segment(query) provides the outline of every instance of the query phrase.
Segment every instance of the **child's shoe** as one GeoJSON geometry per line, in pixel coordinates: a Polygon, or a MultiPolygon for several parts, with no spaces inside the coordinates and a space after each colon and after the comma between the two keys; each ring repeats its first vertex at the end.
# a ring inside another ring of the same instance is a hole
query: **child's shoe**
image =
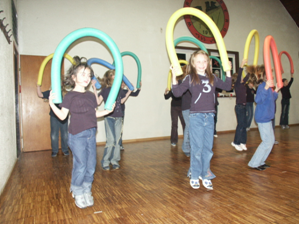
{"type": "Polygon", "coordinates": [[[207,179],[202,179],[202,177],[199,177],[200,181],[201,179],[202,181],[203,186],[209,190],[213,190],[213,186],[211,180],[207,179]]]}
{"type": "Polygon", "coordinates": [[[234,148],[238,151],[243,151],[242,147],[239,145],[234,144],[234,142],[233,142],[230,144],[234,147],[236,147],[234,148]]]}
{"type": "Polygon", "coordinates": [[[199,180],[190,179],[190,184],[193,189],[199,189],[200,187],[200,185],[199,180]]]}
{"type": "Polygon", "coordinates": [[[287,124],[285,127],[285,129],[289,129],[290,128],[287,124]]]}
{"type": "Polygon", "coordinates": [[[84,193],[84,197],[87,205],[89,207],[94,205],[94,200],[91,192],[87,192],[89,193],[84,193]]]}
{"type": "Polygon", "coordinates": [[[243,150],[247,150],[247,149],[246,145],[241,143],[240,146],[243,150]]]}
{"type": "Polygon", "coordinates": [[[285,129],[287,127],[285,125],[281,125],[282,129],[285,129]]]}
{"type": "Polygon", "coordinates": [[[75,195],[75,197],[73,193],[72,192],[72,196],[75,200],[75,202],[76,206],[82,209],[86,208],[88,206],[86,201],[84,195],[75,195]]]}

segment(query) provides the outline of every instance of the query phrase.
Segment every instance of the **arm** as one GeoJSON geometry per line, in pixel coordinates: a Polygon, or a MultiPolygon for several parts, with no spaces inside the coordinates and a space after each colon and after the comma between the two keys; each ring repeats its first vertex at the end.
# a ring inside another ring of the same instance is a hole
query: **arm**
{"type": "Polygon", "coordinates": [[[37,94],[39,98],[43,98],[43,95],[41,91],[41,86],[37,85],[37,94]]]}
{"type": "Polygon", "coordinates": [[[164,94],[165,100],[169,99],[172,95],[171,91],[168,90],[168,88],[166,88],[164,94]]]}
{"type": "Polygon", "coordinates": [[[102,117],[109,114],[114,111],[115,105],[117,103],[114,103],[112,107],[112,110],[105,110],[99,111],[95,109],[96,111],[96,117],[99,118],[97,117],[102,117]]]}
{"type": "Polygon", "coordinates": [[[176,76],[175,74],[177,69],[179,68],[174,68],[172,65],[170,68],[172,71],[172,92],[175,98],[176,97],[181,97],[189,88],[189,75],[186,76],[180,85],[178,85],[178,81],[176,80],[176,76]]]}
{"type": "Polygon", "coordinates": [[[101,102],[100,102],[97,92],[95,85],[96,84],[96,80],[93,80],[91,81],[94,93],[95,96],[97,101],[97,103],[99,106],[101,102]]]}
{"type": "Polygon", "coordinates": [[[137,91],[131,93],[130,96],[137,97],[139,95],[140,89],[135,90],[137,91]]]}
{"type": "Polygon", "coordinates": [[[104,96],[100,95],[97,101],[97,104],[100,105],[101,105],[101,104],[103,101],[103,97],[104,96]],[[98,101],[99,99],[99,103],[98,101]]]}
{"type": "Polygon", "coordinates": [[[291,78],[287,86],[289,88],[290,88],[293,82],[293,74],[291,74],[291,78]]]}
{"type": "Polygon", "coordinates": [[[124,98],[121,99],[121,104],[124,104],[128,98],[132,91],[130,89],[126,94],[124,98]]]}
{"type": "Polygon", "coordinates": [[[257,93],[255,98],[255,102],[258,104],[263,104],[268,95],[268,91],[267,91],[269,87],[267,83],[264,82],[258,86],[257,93]],[[267,90],[266,88],[267,85],[267,90]]]}
{"type": "Polygon", "coordinates": [[[54,97],[55,99],[55,95],[51,90],[49,98],[49,104],[51,108],[56,115],[60,120],[64,120],[68,115],[69,111],[70,110],[63,107],[61,108],[63,109],[59,109],[53,102],[54,97]]]}

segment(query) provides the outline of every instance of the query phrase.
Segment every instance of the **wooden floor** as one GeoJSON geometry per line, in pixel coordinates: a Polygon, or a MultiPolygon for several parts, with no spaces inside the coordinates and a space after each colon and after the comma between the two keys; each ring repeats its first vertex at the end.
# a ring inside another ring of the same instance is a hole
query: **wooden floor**
{"type": "MultiPolygon", "coordinates": [[[[80,209],[76,207],[69,191],[72,166],[72,156],[51,158],[51,151],[41,152],[23,153],[16,165],[0,199],[0,223],[76,223],[85,224],[92,223],[135,224],[146,223],[173,224],[216,223],[220,224],[237,223],[260,223],[299,224],[299,125],[286,130],[276,128],[275,135],[280,145],[275,145],[267,161],[272,166],[264,171],[250,169],[247,164],[261,141],[258,130],[254,129],[248,132],[248,151],[238,152],[230,144],[234,137],[234,133],[224,133],[215,138],[213,151],[214,155],[210,167],[217,177],[213,180],[214,190],[209,192],[202,186],[197,191],[191,188],[186,174],[189,167],[189,159],[183,153],[180,147],[171,147],[169,140],[125,144],[125,151],[122,152],[121,169],[116,171],[102,171],[100,163],[103,154],[104,146],[98,146],[98,160],[93,187],[94,206],[84,209],[80,209]]],[[[180,138],[179,146],[183,143],[180,138]]]]}

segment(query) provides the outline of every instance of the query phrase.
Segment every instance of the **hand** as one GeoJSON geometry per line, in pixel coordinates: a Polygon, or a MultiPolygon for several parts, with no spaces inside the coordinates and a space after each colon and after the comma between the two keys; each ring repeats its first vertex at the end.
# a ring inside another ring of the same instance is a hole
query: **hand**
{"type": "Polygon", "coordinates": [[[177,72],[180,71],[180,67],[174,66],[171,65],[170,68],[172,72],[173,78],[175,76],[176,77],[177,72]]]}
{"type": "Polygon", "coordinates": [[[243,59],[241,64],[241,68],[245,67],[244,66],[248,61],[248,59],[243,59]]]}
{"type": "Polygon", "coordinates": [[[293,78],[293,73],[291,73],[291,78],[293,78]]]}
{"type": "Polygon", "coordinates": [[[138,89],[141,89],[142,85],[142,81],[140,81],[140,88],[138,89]]]}
{"type": "Polygon", "coordinates": [[[276,87],[275,91],[278,92],[280,92],[278,91],[282,88],[280,86],[279,88],[277,83],[276,85],[276,87]]]}
{"type": "Polygon", "coordinates": [[[114,102],[113,106],[112,104],[112,109],[110,110],[105,110],[107,111],[107,115],[108,114],[114,111],[115,105],[116,107],[116,102],[114,102]]]}
{"type": "Polygon", "coordinates": [[[229,61],[228,62],[230,69],[231,71],[232,69],[232,63],[233,62],[229,61]]]}
{"type": "Polygon", "coordinates": [[[170,89],[166,88],[164,93],[165,95],[168,94],[169,90],[170,89]]]}
{"type": "Polygon", "coordinates": [[[265,89],[266,91],[269,87],[274,86],[274,84],[273,80],[267,80],[266,82],[265,89]]]}
{"type": "Polygon", "coordinates": [[[96,90],[95,83],[96,85],[96,80],[92,79],[91,83],[94,90],[96,90]]]}
{"type": "Polygon", "coordinates": [[[51,89],[49,96],[49,105],[54,104],[53,101],[56,97],[56,94],[52,92],[52,91],[51,89]]]}

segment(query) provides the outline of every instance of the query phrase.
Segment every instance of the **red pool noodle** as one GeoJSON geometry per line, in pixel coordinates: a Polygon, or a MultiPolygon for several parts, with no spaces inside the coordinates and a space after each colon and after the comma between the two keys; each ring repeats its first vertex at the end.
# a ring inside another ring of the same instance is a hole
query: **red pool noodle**
{"type": "Polygon", "coordinates": [[[281,51],[279,54],[280,65],[281,71],[283,74],[284,72],[282,65],[281,58],[282,54],[284,54],[288,57],[290,64],[291,71],[290,69],[291,74],[294,74],[294,68],[293,61],[291,57],[288,52],[284,51],[281,51]]]}

